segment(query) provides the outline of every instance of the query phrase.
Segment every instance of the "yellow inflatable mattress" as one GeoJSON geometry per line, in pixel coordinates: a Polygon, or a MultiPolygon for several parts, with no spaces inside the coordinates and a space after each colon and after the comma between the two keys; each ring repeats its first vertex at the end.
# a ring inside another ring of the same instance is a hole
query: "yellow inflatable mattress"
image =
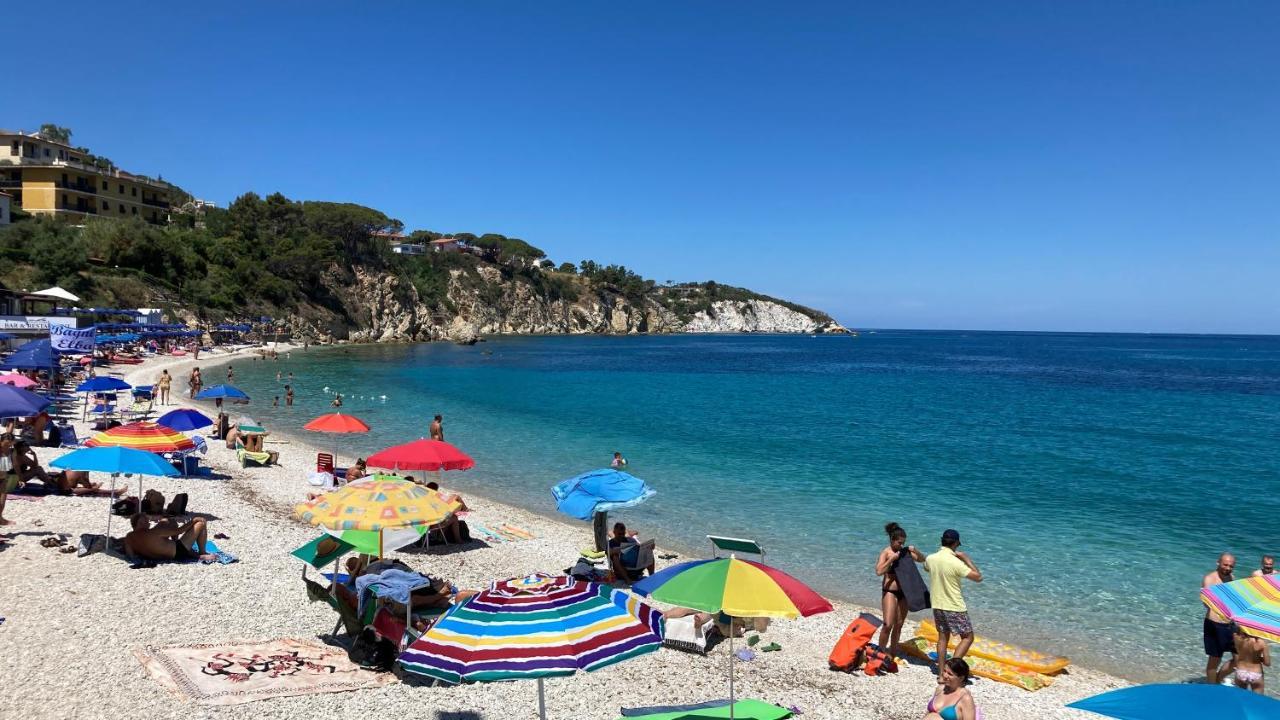
{"type": "MultiPolygon", "coordinates": [[[[1054,679],[1046,675],[988,659],[966,655],[965,660],[970,666],[972,675],[1016,686],[1029,691],[1035,691],[1053,684],[1054,679]]],[[[908,655],[931,662],[930,653],[936,651],[936,639],[931,641],[921,637],[916,637],[902,642],[901,647],[908,655]]]]}
{"type": "MultiPolygon", "coordinates": [[[[1053,656],[975,635],[971,648],[967,651],[966,658],[978,657],[1048,675],[1056,674],[1067,668],[1071,662],[1067,657],[1053,656]]],[[[926,619],[919,624],[919,634],[930,642],[936,644],[938,637],[938,632],[932,620],[926,619]]],[[[952,635],[949,639],[949,648],[954,648],[959,637],[952,635]]]]}

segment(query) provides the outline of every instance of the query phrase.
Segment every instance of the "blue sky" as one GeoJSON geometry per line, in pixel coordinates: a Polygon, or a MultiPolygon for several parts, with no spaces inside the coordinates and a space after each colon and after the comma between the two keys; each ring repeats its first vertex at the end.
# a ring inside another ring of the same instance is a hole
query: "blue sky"
{"type": "Polygon", "coordinates": [[[817,306],[856,327],[1280,333],[1280,42],[1280,5],[1267,2],[762,3],[702,1],[646,3],[264,3],[64,4],[62,38],[48,28],[6,35],[7,55],[32,59],[1,105],[0,126],[33,129],[45,121],[70,126],[76,141],[134,171],[161,175],[223,204],[246,190],[374,205],[414,229],[504,233],[543,247],[554,260],[618,262],[660,281],[715,279],[817,306]]]}

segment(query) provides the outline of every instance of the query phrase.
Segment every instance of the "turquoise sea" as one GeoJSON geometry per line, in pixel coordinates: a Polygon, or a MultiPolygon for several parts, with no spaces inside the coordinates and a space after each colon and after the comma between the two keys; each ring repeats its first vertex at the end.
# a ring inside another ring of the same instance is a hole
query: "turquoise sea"
{"type": "Polygon", "coordinates": [[[432,414],[444,414],[447,439],[476,457],[475,470],[446,474],[445,485],[554,514],[549,488],[559,480],[606,464],[616,449],[659,491],[649,504],[617,515],[646,535],[683,550],[705,552],[707,533],[756,538],[767,547],[769,561],[834,596],[879,605],[873,562],[885,539],[881,527],[892,519],[909,530],[911,542],[931,552],[944,528],[955,527],[988,580],[966,590],[978,632],[1065,655],[1136,680],[1180,679],[1201,673],[1199,582],[1223,549],[1235,552],[1244,571],[1256,569],[1261,553],[1280,551],[1280,337],[1242,337],[883,331],[853,336],[503,337],[472,347],[437,344],[312,349],[277,362],[236,362],[236,380],[255,400],[246,410],[270,427],[288,432],[328,409],[333,391],[345,395],[344,410],[368,420],[375,432],[341,439],[344,460],[424,435],[432,414]],[[296,405],[272,409],[277,371],[295,374],[296,405]]]}

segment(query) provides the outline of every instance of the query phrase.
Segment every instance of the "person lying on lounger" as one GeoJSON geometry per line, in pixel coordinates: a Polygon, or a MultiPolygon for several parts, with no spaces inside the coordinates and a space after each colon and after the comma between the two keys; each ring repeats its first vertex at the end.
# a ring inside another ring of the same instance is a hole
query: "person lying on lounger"
{"type": "Polygon", "coordinates": [[[200,560],[213,561],[215,556],[207,552],[207,526],[204,518],[195,518],[181,526],[171,520],[163,520],[151,526],[146,515],[136,514],[131,517],[132,531],[125,536],[124,542],[126,553],[133,557],[150,560],[171,561],[200,560]]]}

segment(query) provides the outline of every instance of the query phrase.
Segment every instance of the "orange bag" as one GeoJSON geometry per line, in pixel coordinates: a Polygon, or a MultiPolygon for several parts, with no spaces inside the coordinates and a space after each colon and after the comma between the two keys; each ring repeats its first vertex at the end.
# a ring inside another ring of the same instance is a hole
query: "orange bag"
{"type": "Polygon", "coordinates": [[[829,668],[836,671],[851,672],[860,666],[864,658],[865,649],[882,625],[881,621],[873,615],[862,613],[846,627],[829,656],[829,668]]]}

